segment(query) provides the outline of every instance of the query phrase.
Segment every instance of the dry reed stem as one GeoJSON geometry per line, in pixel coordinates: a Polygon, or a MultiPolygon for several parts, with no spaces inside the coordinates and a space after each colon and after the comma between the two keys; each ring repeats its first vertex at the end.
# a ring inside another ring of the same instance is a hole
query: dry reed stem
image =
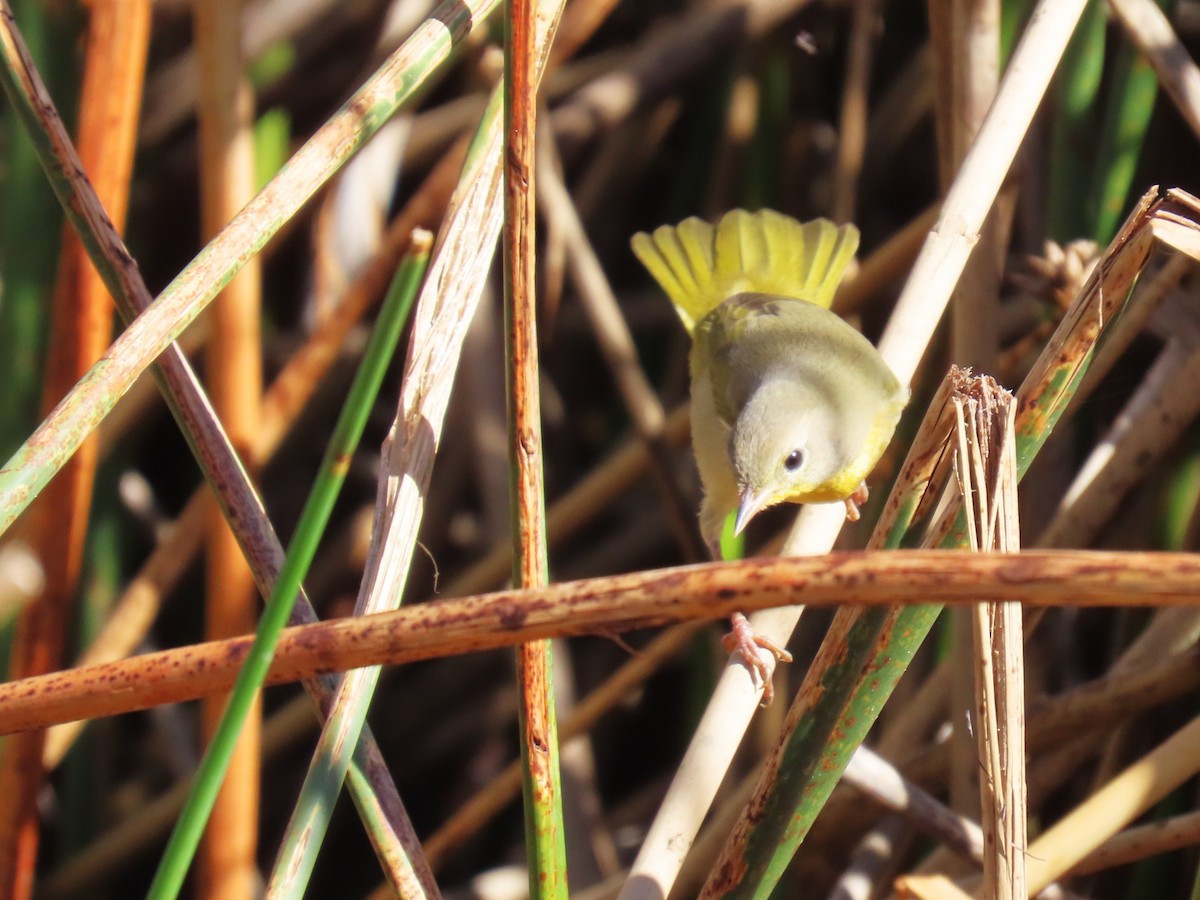
{"type": "MultiPolygon", "coordinates": [[[[1016,601],[1032,606],[1126,606],[1150,608],[1199,601],[1200,554],[1034,550],[1019,554],[966,554],[956,551],[835,552],[821,557],[768,558],[696,565],[563,583],[532,590],[510,591],[426,603],[376,615],[352,617],[285,629],[268,683],[279,683],[371,665],[394,664],[501,647],[539,638],[611,633],[700,618],[721,618],[743,607],[752,610],[780,606],[801,591],[812,606],[922,604],[1016,601]]],[[[206,696],[228,687],[251,641],[246,637],[194,645],[78,670],[71,670],[0,685],[0,734],[206,696]]]]}
{"type": "Polygon", "coordinates": [[[1192,812],[1134,827],[1118,833],[1095,849],[1071,870],[1073,875],[1087,874],[1124,865],[1164,853],[1200,844],[1200,812],[1192,812]]]}
{"type": "MultiPolygon", "coordinates": [[[[355,606],[356,617],[396,608],[401,601],[452,385],[466,330],[474,314],[494,251],[501,222],[501,128],[489,127],[473,153],[453,195],[416,307],[396,417],[383,448],[371,548],[355,606]]],[[[376,668],[358,668],[340,680],[309,771],[325,768],[333,747],[341,747],[361,730],[366,701],[379,675],[376,668]]],[[[538,21],[549,30],[538,34],[538,75],[544,70],[555,22],[538,21]]],[[[437,893],[431,877],[420,876],[431,892],[437,893]]],[[[414,862],[425,863],[418,848],[412,848],[414,862]]]]}
{"type": "MultiPolygon", "coordinates": [[[[194,37],[200,70],[198,104],[201,228],[206,240],[218,234],[256,192],[253,132],[255,113],[252,87],[241,69],[241,0],[211,0],[193,5],[194,37]]],[[[261,421],[262,381],[260,326],[261,294],[261,258],[252,257],[214,300],[210,316],[211,338],[206,347],[206,371],[213,408],[244,465],[253,473],[255,439],[261,421]]],[[[197,859],[198,891],[216,900],[237,900],[254,897],[259,877],[256,861],[260,786],[261,699],[257,699],[248,712],[208,821],[197,859]]],[[[217,507],[210,505],[207,527],[205,635],[211,640],[252,632],[257,621],[257,589],[236,538],[217,507]]],[[[210,741],[223,715],[227,697],[208,697],[200,709],[203,740],[210,741]]]]}
{"type": "MultiPolygon", "coordinates": [[[[538,0],[505,0],[507,25],[504,88],[504,224],[502,236],[505,299],[510,495],[514,549],[514,582],[518,587],[537,588],[548,582],[548,568],[536,304],[536,181],[537,93],[564,2],[540,4],[538,0]]],[[[517,678],[521,699],[519,722],[525,788],[526,856],[532,897],[566,896],[566,867],[559,748],[555,715],[550,642],[544,640],[522,643],[517,650],[517,678]]]]}
{"type": "MultiPolygon", "coordinates": [[[[634,689],[645,681],[667,660],[684,648],[708,624],[695,621],[674,627],[661,634],[613,673],[574,708],[563,722],[559,736],[563,743],[588,732],[603,716],[627,698],[634,689]]],[[[444,859],[495,816],[519,794],[521,785],[520,761],[514,761],[498,774],[423,843],[427,859],[435,870],[443,863],[444,859]]]]}
{"type": "MultiPolygon", "coordinates": [[[[928,0],[935,89],[935,113],[940,181],[943,191],[949,190],[994,98],[999,77],[999,0],[928,0]]],[[[995,372],[999,348],[1000,332],[994,325],[1000,305],[1000,285],[1008,237],[1008,203],[1001,194],[979,229],[978,237],[950,301],[951,359],[958,365],[984,372],[995,372]]],[[[956,710],[969,710],[975,702],[975,656],[972,652],[974,609],[951,612],[952,641],[951,662],[954,672],[951,703],[956,710]]],[[[975,740],[959,728],[950,737],[955,749],[950,794],[952,808],[965,815],[980,815],[980,774],[975,740]]]]}
{"type": "Polygon", "coordinates": [[[906,779],[900,771],[883,757],[864,745],[853,754],[843,776],[843,781],[888,809],[900,814],[919,831],[962,857],[980,865],[983,861],[984,839],[983,832],[978,823],[953,811],[919,786],[906,779]]]}
{"type": "MultiPolygon", "coordinates": [[[[129,195],[134,147],[150,29],[149,0],[102,0],[93,5],[89,21],[79,123],[79,159],[118,230],[123,228],[129,195]]],[[[23,608],[17,620],[9,672],[10,679],[62,667],[73,600],[77,595],[98,453],[96,438],[83,442],[78,454],[47,487],[30,515],[44,576],[42,596],[23,608]]],[[[113,303],[70,225],[64,225],[63,246],[51,310],[52,328],[41,401],[42,414],[48,412],[101,355],[111,339],[113,303]]],[[[28,897],[32,889],[38,844],[37,797],[43,783],[45,733],[37,732],[8,741],[0,758],[0,791],[7,799],[0,814],[0,890],[8,897],[28,897]]]]}
{"type": "Polygon", "coordinates": [[[646,448],[653,472],[666,505],[667,517],[687,561],[698,561],[708,557],[699,539],[694,509],[685,500],[677,475],[677,467],[666,439],[666,414],[640,363],[631,333],[565,184],[554,163],[552,143],[545,141],[538,162],[539,197],[549,223],[561,233],[566,246],[569,273],[636,432],[646,448]]]}
{"type": "Polygon", "coordinates": [[[1183,432],[1200,413],[1200,393],[1193,389],[1200,380],[1200,331],[1185,327],[1175,331],[1109,430],[1093,448],[1061,500],[1055,515],[1039,537],[1038,546],[1085,546],[1112,517],[1132,489],[1154,471],[1157,463],[1178,441],[1183,432]]]}
{"type": "MultiPolygon", "coordinates": [[[[442,215],[458,175],[466,149],[465,143],[446,155],[390,225],[383,243],[337,304],[336,310],[288,361],[264,396],[251,459],[260,465],[269,460],[335,360],[350,330],[380,297],[399,259],[409,246],[414,227],[434,228],[442,215]]],[[[158,612],[163,597],[172,589],[200,547],[202,527],[212,501],[206,486],[198,487],[169,532],[125,589],[101,631],[75,664],[81,666],[127,657],[142,642],[158,612]]],[[[48,736],[44,760],[47,769],[54,769],[81,729],[83,723],[72,723],[53,729],[48,736]]],[[[498,579],[479,590],[499,584],[498,579]]]]}
{"type": "MultiPolygon", "coordinates": [[[[975,661],[974,731],[980,768],[980,817],[988,850],[983,860],[985,897],[989,900],[1012,900],[1026,897],[1024,853],[1026,842],[1027,807],[1025,778],[1024,681],[1022,610],[1018,603],[977,604],[970,619],[975,661]]],[[[972,550],[1018,551],[1020,547],[1018,520],[1014,398],[986,375],[974,378],[969,393],[954,396],[959,411],[955,464],[972,550]]]]}
{"type": "MultiPolygon", "coordinates": [[[[1163,660],[1146,660],[1140,668],[1109,674],[1059,695],[1036,701],[1030,709],[1031,751],[1049,748],[1089,725],[1104,729],[1116,720],[1189,693],[1200,686],[1200,649],[1163,660]]],[[[40,886],[48,899],[72,896],[164,834],[178,810],[186,790],[185,785],[154,801],[152,806],[115,827],[40,886]]],[[[663,635],[641,651],[574,710],[562,726],[563,741],[590,728],[594,719],[648,673],[644,672],[660,654],[668,656],[675,641],[686,642],[688,633],[707,625],[691,622],[663,635]]],[[[519,790],[519,773],[515,763],[424,843],[431,866],[470,834],[476,822],[491,816],[519,790]]],[[[300,697],[271,716],[264,727],[264,755],[268,760],[302,728],[312,728],[311,702],[300,697]]],[[[724,814],[720,813],[697,839],[695,858],[710,860],[719,847],[713,846],[729,829],[720,825],[724,814]]],[[[734,812],[740,809],[753,784],[746,778],[743,789],[737,790],[727,806],[734,812]]],[[[689,878],[687,870],[699,868],[691,863],[682,872],[679,886],[682,891],[707,875],[707,862],[697,878],[689,878]]],[[[1155,825],[1143,829],[1153,837],[1155,825]]],[[[918,776],[927,781],[929,777],[924,771],[918,776]]]]}
{"type": "Polygon", "coordinates": [[[867,123],[867,99],[871,69],[871,55],[876,36],[881,29],[878,0],[860,0],[853,5],[843,87],[838,146],[833,183],[833,196],[830,209],[830,218],[837,223],[851,222],[855,219],[856,201],[866,141],[867,123]]]}
{"type": "Polygon", "coordinates": [[[1200,719],[1194,719],[1149,753],[1126,769],[1038,837],[1026,848],[1030,892],[1040,890],[1053,880],[1069,872],[1079,862],[1136,817],[1200,770],[1200,757],[1194,751],[1200,736],[1200,719]]]}

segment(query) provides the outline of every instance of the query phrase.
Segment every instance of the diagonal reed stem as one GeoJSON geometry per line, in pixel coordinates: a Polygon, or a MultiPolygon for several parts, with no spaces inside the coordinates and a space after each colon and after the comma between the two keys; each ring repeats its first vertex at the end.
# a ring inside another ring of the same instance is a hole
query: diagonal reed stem
{"type": "Polygon", "coordinates": [[[152,899],[177,896],[219,790],[242,725],[270,667],[274,651],[344,479],[405,320],[427,264],[429,238],[422,245],[414,239],[414,253],[403,262],[327,448],[318,476],[303,510],[284,565],[260,621],[258,632],[245,658],[227,706],[199,768],[188,799],[174,829],[148,894],[152,899]]]}

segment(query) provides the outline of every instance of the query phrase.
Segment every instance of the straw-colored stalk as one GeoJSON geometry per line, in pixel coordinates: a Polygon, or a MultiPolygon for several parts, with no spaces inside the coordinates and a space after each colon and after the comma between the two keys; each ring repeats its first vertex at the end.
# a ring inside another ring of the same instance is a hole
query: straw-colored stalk
{"type": "MultiPolygon", "coordinates": [[[[940,180],[943,190],[948,190],[982,123],[996,91],[1000,70],[999,0],[931,0],[928,4],[934,68],[935,112],[940,180]]],[[[984,223],[950,303],[952,360],[958,365],[984,372],[995,372],[1000,336],[995,326],[1013,195],[1001,195],[984,223]]],[[[974,740],[960,729],[951,736],[956,748],[954,777],[950,788],[953,809],[971,817],[979,814],[979,771],[974,740]]],[[[954,707],[964,711],[973,705],[972,611],[951,612],[954,707]]]]}
{"type": "Polygon", "coordinates": [[[840,118],[839,138],[834,177],[830,216],[836,222],[852,222],[855,218],[860,177],[866,144],[868,111],[867,101],[871,70],[871,54],[877,35],[881,29],[878,0],[860,0],[852,8],[840,118]]]}

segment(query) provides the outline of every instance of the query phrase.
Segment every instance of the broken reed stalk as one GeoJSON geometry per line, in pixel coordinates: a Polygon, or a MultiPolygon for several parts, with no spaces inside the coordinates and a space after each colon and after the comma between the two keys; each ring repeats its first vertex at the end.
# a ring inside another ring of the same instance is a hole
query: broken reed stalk
{"type": "MultiPolygon", "coordinates": [[[[1027,807],[1025,777],[1023,628],[1020,603],[982,603],[974,607],[970,618],[976,668],[973,728],[980,766],[980,821],[984,830],[984,895],[987,900],[1024,900],[1027,807]]],[[[1019,552],[1014,397],[988,376],[976,376],[954,399],[957,415],[955,466],[972,551],[1019,552]]]]}

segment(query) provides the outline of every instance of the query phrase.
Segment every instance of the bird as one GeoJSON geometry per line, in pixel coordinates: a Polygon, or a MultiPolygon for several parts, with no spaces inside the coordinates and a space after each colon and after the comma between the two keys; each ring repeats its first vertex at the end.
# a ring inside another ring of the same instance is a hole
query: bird
{"type": "MultiPolygon", "coordinates": [[[[692,339],[690,355],[692,444],[704,492],[699,514],[700,532],[714,558],[721,559],[720,540],[727,517],[734,514],[734,532],[738,535],[759,512],[779,503],[843,503],[852,521],[868,496],[865,481],[889,443],[910,394],[869,340],[828,308],[859,243],[856,227],[819,219],[803,223],[769,208],[754,212],[738,209],[726,213],[715,225],[695,217],[632,236],[632,251],[669,298],[692,339]]],[[[743,615],[737,614],[728,643],[764,681],[764,702],[769,702],[769,681],[756,647],[765,647],[783,660],[787,652],[753,633],[743,615]]]]}

